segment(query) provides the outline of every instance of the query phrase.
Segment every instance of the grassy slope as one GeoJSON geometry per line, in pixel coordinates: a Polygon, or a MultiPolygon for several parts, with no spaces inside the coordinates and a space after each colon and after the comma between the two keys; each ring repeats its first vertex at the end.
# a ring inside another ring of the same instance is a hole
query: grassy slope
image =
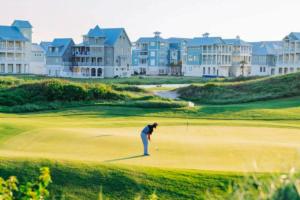
{"type": "Polygon", "coordinates": [[[241,179],[241,175],[236,174],[224,173],[201,172],[190,170],[174,170],[136,167],[112,165],[84,164],[76,163],[44,161],[21,161],[13,161],[2,159],[0,165],[0,174],[5,177],[12,175],[17,175],[21,181],[27,181],[34,179],[40,166],[49,166],[51,169],[51,174],[53,178],[53,183],[50,188],[50,192],[55,199],[67,199],[82,200],[86,199],[90,200],[94,200],[98,199],[98,195],[101,187],[105,197],[118,200],[129,200],[139,196],[143,199],[145,199],[154,192],[162,199],[204,199],[205,192],[209,190],[212,192],[222,194],[231,182],[241,179]]]}
{"type": "MultiPolygon", "coordinates": [[[[87,83],[94,83],[117,84],[137,85],[168,84],[183,84],[196,83],[217,82],[233,82],[249,80],[256,79],[260,77],[230,78],[226,79],[222,78],[218,79],[208,79],[200,77],[185,77],[163,76],[132,76],[134,77],[126,78],[116,78],[94,79],[67,79],[74,82],[87,83]]],[[[39,76],[32,75],[32,76],[25,75],[11,76],[1,76],[0,74],[0,83],[1,81],[1,77],[19,79],[15,82],[42,80],[49,79],[51,79],[51,77],[39,76]]]]}
{"type": "Polygon", "coordinates": [[[208,84],[201,86],[194,85],[184,88],[178,90],[182,98],[199,103],[219,104],[223,104],[240,103],[275,99],[288,97],[299,96],[300,94],[300,73],[292,74],[281,76],[267,78],[236,83],[218,84],[208,84]]]}

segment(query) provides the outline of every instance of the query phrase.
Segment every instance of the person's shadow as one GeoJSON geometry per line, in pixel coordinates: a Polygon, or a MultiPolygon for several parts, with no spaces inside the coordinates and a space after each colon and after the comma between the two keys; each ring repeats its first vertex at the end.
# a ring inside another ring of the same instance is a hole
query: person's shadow
{"type": "Polygon", "coordinates": [[[110,160],[102,161],[107,163],[112,162],[120,161],[134,159],[138,158],[145,157],[144,155],[138,155],[134,156],[126,157],[115,159],[110,160]]]}

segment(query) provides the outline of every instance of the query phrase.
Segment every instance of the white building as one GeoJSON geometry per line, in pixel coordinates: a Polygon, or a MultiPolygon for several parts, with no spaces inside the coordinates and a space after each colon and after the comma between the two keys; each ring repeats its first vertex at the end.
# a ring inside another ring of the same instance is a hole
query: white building
{"type": "Polygon", "coordinates": [[[45,54],[43,50],[40,46],[36,44],[32,44],[32,25],[27,21],[19,20],[15,20],[11,26],[0,26],[0,74],[35,74],[44,75],[46,74],[45,61],[45,54]]]}
{"type": "Polygon", "coordinates": [[[278,70],[278,74],[283,74],[292,73],[298,71],[300,71],[300,32],[293,32],[286,36],[283,40],[283,46],[281,55],[279,55],[277,65],[278,70]]]}
{"type": "Polygon", "coordinates": [[[218,77],[241,76],[239,75],[249,76],[250,74],[251,56],[252,48],[250,44],[240,39],[239,37],[235,39],[229,39],[225,40],[220,37],[209,37],[209,34],[204,34],[203,37],[195,38],[188,41],[186,49],[187,58],[182,60],[185,62],[183,64],[182,73],[186,76],[211,77],[218,77]]]}
{"type": "Polygon", "coordinates": [[[28,73],[30,74],[34,74],[45,75],[47,74],[46,63],[46,57],[44,49],[39,45],[35,43],[33,43],[31,49],[31,57],[30,62],[29,69],[28,73]]]}
{"type": "Polygon", "coordinates": [[[0,26],[0,74],[25,74],[29,73],[29,68],[31,56],[32,27],[31,24],[27,21],[15,20],[11,26],[0,26]]]}

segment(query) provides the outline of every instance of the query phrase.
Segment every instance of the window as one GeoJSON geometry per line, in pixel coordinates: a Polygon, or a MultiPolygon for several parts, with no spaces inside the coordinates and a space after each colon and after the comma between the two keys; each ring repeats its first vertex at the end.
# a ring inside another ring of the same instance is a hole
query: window
{"type": "Polygon", "coordinates": [[[206,74],[206,70],[204,66],[203,69],[203,75],[206,74]]]}
{"type": "Polygon", "coordinates": [[[8,73],[13,73],[13,64],[8,64],[8,73]]]}
{"type": "Polygon", "coordinates": [[[0,67],[0,73],[5,73],[5,64],[1,64],[0,67]]]}
{"type": "Polygon", "coordinates": [[[153,59],[150,60],[150,65],[153,66],[155,66],[155,60],[153,59]]]}
{"type": "Polygon", "coordinates": [[[155,42],[151,42],[150,45],[151,46],[155,46],[155,42]]]}
{"type": "Polygon", "coordinates": [[[16,73],[21,73],[21,64],[17,64],[16,67],[16,73]]]}
{"type": "Polygon", "coordinates": [[[151,51],[150,55],[152,56],[150,57],[155,57],[155,51],[151,51]]]}

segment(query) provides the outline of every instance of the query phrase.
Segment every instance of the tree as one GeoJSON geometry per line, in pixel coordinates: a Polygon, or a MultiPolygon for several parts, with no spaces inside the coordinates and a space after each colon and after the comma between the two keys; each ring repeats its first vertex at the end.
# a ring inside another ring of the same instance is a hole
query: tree
{"type": "Polygon", "coordinates": [[[242,75],[244,78],[245,73],[244,75],[245,68],[245,65],[248,63],[244,60],[240,62],[241,66],[242,75]]]}

